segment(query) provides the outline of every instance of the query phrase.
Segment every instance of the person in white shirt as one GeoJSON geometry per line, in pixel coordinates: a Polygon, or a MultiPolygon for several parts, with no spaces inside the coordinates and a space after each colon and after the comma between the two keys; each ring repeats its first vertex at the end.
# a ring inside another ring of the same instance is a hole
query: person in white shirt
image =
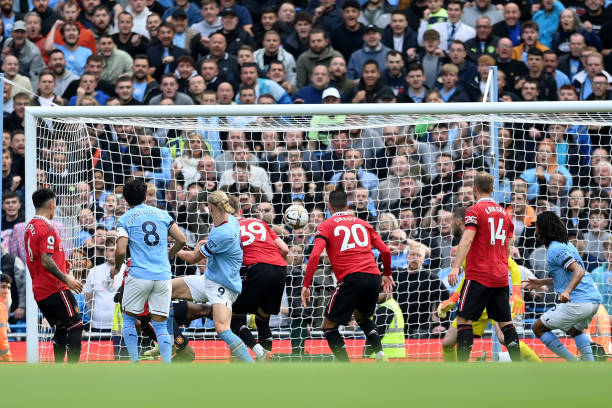
{"type": "MultiPolygon", "coordinates": [[[[435,23],[430,27],[440,33],[440,48],[447,53],[453,40],[460,40],[465,42],[475,37],[476,33],[475,29],[461,21],[463,14],[463,8],[464,2],[461,0],[449,0],[447,5],[448,21],[435,23]]],[[[423,48],[423,33],[429,29],[428,21],[422,19],[418,32],[418,45],[423,48]]]]}
{"type": "MultiPolygon", "coordinates": [[[[125,11],[129,12],[133,17],[133,26],[132,31],[136,33],[144,36],[148,39],[152,39],[150,37],[149,31],[147,31],[147,18],[152,12],[146,6],[146,0],[129,0],[125,11]]],[[[115,25],[116,30],[118,30],[117,21],[115,25]]]]}
{"type": "Polygon", "coordinates": [[[115,260],[115,237],[107,237],[105,243],[105,254],[106,262],[91,269],[87,276],[86,282],[83,291],[85,296],[85,300],[89,305],[89,309],[91,316],[91,328],[99,330],[110,330],[112,326],[113,312],[115,307],[114,296],[121,285],[123,277],[120,273],[113,278],[110,277],[110,272],[114,270],[115,260]]]}

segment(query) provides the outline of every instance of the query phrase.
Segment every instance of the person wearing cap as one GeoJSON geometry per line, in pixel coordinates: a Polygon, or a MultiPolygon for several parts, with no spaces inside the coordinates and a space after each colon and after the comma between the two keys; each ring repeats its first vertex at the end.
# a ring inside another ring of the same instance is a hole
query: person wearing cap
{"type": "Polygon", "coordinates": [[[394,9],[386,0],[370,0],[363,5],[363,9],[359,21],[366,26],[371,25],[375,25],[382,30],[390,24],[391,20],[391,14],[394,9]]]}
{"type": "MultiPolygon", "coordinates": [[[[346,120],[346,115],[315,115],[311,118],[310,127],[313,128],[327,126],[333,127],[343,124],[346,120]]],[[[308,132],[308,139],[311,141],[316,143],[317,147],[329,146],[330,138],[330,132],[312,130],[308,132]]],[[[341,94],[337,88],[333,87],[327,87],[322,94],[322,104],[337,104],[341,103],[341,94]]]]}
{"type": "Polygon", "coordinates": [[[255,41],[251,35],[239,25],[239,19],[236,11],[232,8],[226,8],[221,11],[222,23],[222,29],[216,32],[222,34],[226,37],[227,45],[227,52],[232,55],[236,56],[240,47],[245,44],[251,46],[254,50],[256,47],[255,41]]]}
{"type": "Polygon", "coordinates": [[[319,6],[315,8],[313,15],[313,20],[314,24],[322,26],[329,33],[333,32],[335,29],[343,24],[343,18],[342,14],[336,6],[336,0],[319,0],[319,6]]]}
{"type": "Polygon", "coordinates": [[[173,44],[178,47],[185,49],[187,53],[192,54],[192,50],[191,46],[195,37],[199,36],[199,32],[196,30],[189,27],[188,18],[188,14],[184,10],[179,8],[172,13],[171,23],[175,30],[175,35],[173,40],[173,44]]]}
{"type": "Polygon", "coordinates": [[[368,25],[363,36],[364,42],[363,47],[352,54],[348,63],[347,77],[350,79],[358,79],[360,75],[365,62],[372,59],[376,61],[379,67],[383,67],[385,64],[386,56],[390,49],[381,43],[382,35],[380,29],[375,25],[368,25]]]}
{"type": "MultiPolygon", "coordinates": [[[[323,93],[328,87],[330,80],[329,71],[327,66],[323,64],[315,66],[315,67],[310,78],[312,85],[303,87],[298,90],[293,99],[295,103],[318,104],[322,103],[323,93]]],[[[329,88],[334,90],[336,88],[329,88]]]]}
{"type": "Polygon", "coordinates": [[[200,8],[193,3],[188,0],[175,0],[175,6],[169,8],[164,12],[162,16],[162,20],[167,21],[171,18],[172,20],[177,17],[188,18],[188,24],[191,25],[198,23],[203,20],[202,11],[201,13],[200,8]]]}
{"type": "Polygon", "coordinates": [[[375,95],[386,89],[392,93],[394,92],[384,84],[381,79],[382,75],[378,64],[376,60],[370,59],[363,64],[362,74],[357,87],[353,91],[351,94],[346,95],[346,101],[350,101],[353,103],[370,103],[375,102],[375,95]]]}
{"type": "Polygon", "coordinates": [[[233,9],[236,14],[238,18],[238,25],[253,37],[252,25],[253,27],[253,22],[250,11],[246,6],[240,5],[234,0],[220,0],[220,10],[222,11],[227,8],[233,9]]]}
{"type": "Polygon", "coordinates": [[[69,22],[77,24],[80,32],[77,45],[90,49],[94,54],[98,51],[96,41],[93,32],[88,29],[78,21],[79,11],[78,5],[73,0],[69,0],[63,4],[61,11],[61,18],[52,28],[50,33],[53,37],[56,44],[63,45],[64,43],[61,32],[59,30],[63,23],[69,22]]]}
{"type": "Polygon", "coordinates": [[[342,12],[343,24],[334,28],[331,35],[332,43],[333,47],[341,53],[346,60],[350,59],[351,54],[359,49],[363,46],[363,35],[365,31],[365,25],[361,24],[358,20],[361,13],[361,7],[359,1],[355,0],[346,0],[342,6],[342,12]]]}
{"type": "Polygon", "coordinates": [[[40,49],[36,45],[26,38],[26,24],[22,21],[16,21],[13,26],[13,30],[9,39],[5,42],[3,50],[3,55],[11,54],[18,58],[19,62],[19,74],[30,78],[33,87],[36,87],[39,75],[45,68],[40,49]]]}

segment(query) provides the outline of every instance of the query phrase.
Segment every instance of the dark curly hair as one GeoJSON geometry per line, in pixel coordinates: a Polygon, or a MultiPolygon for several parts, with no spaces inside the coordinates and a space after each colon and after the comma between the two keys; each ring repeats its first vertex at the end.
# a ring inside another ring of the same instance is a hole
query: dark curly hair
{"type": "Polygon", "coordinates": [[[537,216],[536,223],[536,230],[538,238],[547,248],[553,240],[563,243],[568,243],[568,233],[566,227],[558,216],[553,211],[545,211],[537,216]]]}

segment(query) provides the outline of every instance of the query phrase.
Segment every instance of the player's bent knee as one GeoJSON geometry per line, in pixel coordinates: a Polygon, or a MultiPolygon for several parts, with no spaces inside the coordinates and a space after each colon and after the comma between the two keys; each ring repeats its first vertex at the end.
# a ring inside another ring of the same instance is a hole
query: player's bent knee
{"type": "Polygon", "coordinates": [[[532,329],[533,333],[538,337],[540,337],[546,332],[550,330],[545,326],[541,320],[542,319],[539,319],[533,324],[532,329]]]}
{"type": "Polygon", "coordinates": [[[330,320],[326,317],[325,317],[322,324],[322,328],[323,330],[328,329],[334,329],[340,326],[339,325],[339,324],[330,320]]]}

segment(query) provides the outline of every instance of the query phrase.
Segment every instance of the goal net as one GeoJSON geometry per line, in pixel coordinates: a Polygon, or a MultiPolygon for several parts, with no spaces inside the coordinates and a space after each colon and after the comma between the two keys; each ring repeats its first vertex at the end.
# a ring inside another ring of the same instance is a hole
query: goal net
{"type": "MultiPolygon", "coordinates": [[[[524,278],[545,276],[545,247],[536,238],[534,220],[541,211],[552,210],[565,221],[571,237],[604,297],[604,304],[589,330],[594,340],[609,349],[612,294],[609,265],[612,260],[610,225],[612,104],[519,103],[514,104],[453,104],[417,106],[366,107],[320,106],[309,111],[307,107],[194,107],[164,106],[165,110],[80,108],[28,109],[26,136],[29,171],[28,191],[47,185],[58,194],[58,207],[54,218],[75,276],[83,281],[86,290],[77,297],[85,325],[82,361],[117,360],[127,357],[113,297],[122,282],[107,278],[114,261],[114,242],[117,219],[128,209],[121,190],[128,177],[140,177],[148,182],[147,203],[168,210],[193,247],[206,238],[212,225],[205,204],[207,193],[219,188],[238,198],[243,216],[263,219],[289,246],[286,287],[278,315],[272,316],[273,351],[279,358],[324,359],[332,356],[321,330],[323,315],[337,283],[325,255],[314,277],[312,303],[302,308],[300,298],[301,285],[317,225],[329,217],[326,200],[330,191],[341,187],[348,193],[351,212],[372,224],[392,251],[393,278],[396,283],[392,296],[382,297],[374,316],[387,356],[407,360],[442,360],[442,338],[451,327],[454,311],[442,319],[435,311],[457,288],[448,283],[449,267],[464,223],[461,209],[474,204],[473,179],[477,171],[493,172],[497,178],[494,197],[513,216],[516,240],[513,255],[524,278]],[[284,209],[298,202],[309,212],[309,224],[301,230],[291,230],[282,223],[284,209]]],[[[216,335],[211,321],[200,316],[202,309],[189,303],[187,316],[198,317],[180,328],[198,360],[230,358],[228,348],[216,335]]],[[[533,336],[530,327],[538,316],[554,305],[556,295],[551,287],[538,292],[523,291],[526,313],[514,317],[522,339],[542,357],[551,356],[533,336]]],[[[52,330],[28,303],[29,348],[37,347],[39,361],[52,361],[52,330]]],[[[371,351],[359,326],[353,321],[341,328],[351,358],[371,359],[371,351]]],[[[497,353],[494,327],[486,324],[478,329],[472,359],[497,353]]],[[[176,259],[171,262],[174,277],[203,274],[205,265],[188,265],[176,259]]],[[[145,330],[140,333],[143,354],[154,344],[145,330]]],[[[254,316],[246,316],[245,323],[255,331],[254,316]]]]}

